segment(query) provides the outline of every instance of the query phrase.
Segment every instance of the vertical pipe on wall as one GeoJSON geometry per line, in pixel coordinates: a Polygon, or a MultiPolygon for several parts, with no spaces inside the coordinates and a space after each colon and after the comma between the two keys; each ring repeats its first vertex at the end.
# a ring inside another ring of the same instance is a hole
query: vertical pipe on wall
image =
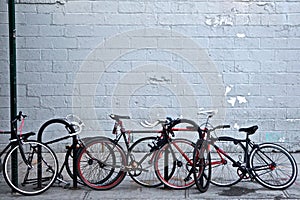
{"type": "MultiPolygon", "coordinates": [[[[8,0],[8,8],[9,30],[9,54],[10,76],[10,112],[11,122],[13,119],[17,114],[17,90],[16,69],[16,38],[15,17],[15,1],[13,0],[8,0]]],[[[12,181],[14,185],[18,184],[18,179],[17,158],[17,152],[14,152],[12,156],[12,181]]],[[[16,136],[12,133],[16,130],[16,123],[11,123],[11,137],[13,138],[16,136]]]]}

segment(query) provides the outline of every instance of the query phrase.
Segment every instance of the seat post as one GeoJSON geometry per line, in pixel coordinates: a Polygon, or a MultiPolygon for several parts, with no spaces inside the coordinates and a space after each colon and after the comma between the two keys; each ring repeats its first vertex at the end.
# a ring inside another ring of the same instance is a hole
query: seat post
{"type": "Polygon", "coordinates": [[[249,150],[249,142],[250,144],[249,134],[250,133],[246,132],[246,143],[245,148],[246,148],[244,157],[245,159],[246,167],[250,167],[248,166],[249,164],[248,165],[249,156],[248,158],[249,154],[248,152],[249,152],[248,148],[249,150]]]}

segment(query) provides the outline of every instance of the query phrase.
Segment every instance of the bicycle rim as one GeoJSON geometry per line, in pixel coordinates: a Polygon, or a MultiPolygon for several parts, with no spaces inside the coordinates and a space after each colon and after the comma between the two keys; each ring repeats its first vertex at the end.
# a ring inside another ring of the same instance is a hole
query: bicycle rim
{"type": "Polygon", "coordinates": [[[297,176],[297,166],[295,161],[293,157],[282,147],[274,144],[266,143],[267,144],[262,144],[250,154],[250,166],[254,175],[255,179],[261,184],[266,187],[270,189],[278,190],[282,190],[287,188],[292,185],[295,181],[297,176]]]}
{"type": "Polygon", "coordinates": [[[186,189],[192,186],[195,182],[193,178],[192,167],[193,150],[195,145],[191,141],[184,139],[174,139],[173,141],[165,145],[157,152],[155,160],[155,172],[158,178],[167,186],[174,189],[186,189]]]}
{"type": "Polygon", "coordinates": [[[124,168],[126,165],[126,158],[125,154],[123,150],[120,146],[113,143],[110,139],[102,138],[98,138],[86,143],[84,148],[80,152],[78,157],[77,164],[78,175],[84,184],[85,183],[88,187],[97,190],[107,190],[112,188],[118,185],[124,178],[126,174],[124,168]]]}
{"type": "Polygon", "coordinates": [[[34,141],[26,141],[28,142],[23,142],[22,146],[24,151],[25,157],[30,165],[30,167],[27,166],[19,152],[19,146],[16,146],[8,152],[4,160],[4,177],[7,183],[13,190],[18,192],[24,195],[37,195],[42,193],[49,189],[56,179],[58,171],[58,162],[56,157],[52,150],[47,146],[41,143],[34,141]],[[12,159],[12,155],[16,153],[17,155],[17,159],[18,163],[17,168],[18,174],[12,174],[12,165],[11,167],[12,159]],[[18,184],[14,185],[12,180],[14,175],[17,179],[18,184]],[[41,171],[39,178],[38,172],[39,168],[41,171]],[[40,153],[41,159],[37,158],[40,153]]]}
{"type": "MultiPolygon", "coordinates": [[[[239,172],[239,168],[236,166],[234,166],[232,162],[222,154],[218,153],[217,148],[216,150],[212,144],[211,146],[211,183],[214,185],[222,187],[228,187],[236,184],[242,180],[243,176],[240,176],[238,172],[239,172]]],[[[219,137],[219,140],[215,142],[215,146],[216,145],[228,155],[236,161],[243,163],[244,161],[245,152],[245,148],[243,144],[237,141],[236,142],[234,138],[226,137],[219,137]]]]}
{"type": "Polygon", "coordinates": [[[161,185],[162,185],[162,183],[157,177],[155,173],[154,166],[154,160],[156,151],[150,152],[151,148],[149,145],[153,146],[157,138],[155,137],[147,137],[139,140],[134,143],[130,148],[128,154],[128,164],[130,167],[129,174],[132,179],[137,183],[143,186],[148,187],[157,187],[161,185]]]}

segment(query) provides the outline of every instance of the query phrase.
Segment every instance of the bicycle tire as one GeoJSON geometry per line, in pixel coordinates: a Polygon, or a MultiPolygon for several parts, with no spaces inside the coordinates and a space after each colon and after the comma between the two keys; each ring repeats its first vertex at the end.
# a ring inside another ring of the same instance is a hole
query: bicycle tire
{"type": "Polygon", "coordinates": [[[100,138],[96,138],[87,142],[84,148],[79,152],[77,160],[77,165],[78,175],[82,182],[89,187],[96,190],[108,190],[113,188],[120,184],[124,178],[126,174],[125,166],[127,166],[126,157],[124,151],[120,145],[116,144],[111,139],[102,137],[100,138]]]}
{"type": "Polygon", "coordinates": [[[23,141],[21,145],[23,149],[25,157],[31,166],[31,168],[28,167],[22,158],[19,149],[18,145],[12,148],[6,155],[3,164],[3,173],[5,180],[12,190],[24,195],[37,195],[42,193],[49,189],[55,181],[58,173],[58,163],[57,158],[54,152],[46,145],[42,143],[35,141],[31,140],[29,141],[23,141]],[[12,174],[11,167],[12,153],[17,153],[18,164],[17,167],[18,172],[17,176],[18,180],[18,185],[14,185],[12,179],[17,174],[12,174]],[[40,179],[42,184],[38,184],[38,172],[41,168],[41,177],[40,179]],[[41,161],[39,162],[38,156],[41,151],[41,161]]]}
{"type": "Polygon", "coordinates": [[[258,148],[256,148],[251,152],[250,157],[250,165],[251,171],[257,181],[262,185],[267,188],[275,190],[283,190],[291,186],[295,181],[297,177],[297,165],[294,158],[292,156],[286,149],[279,145],[270,143],[263,143],[265,144],[260,144],[258,148]]]}
{"type": "Polygon", "coordinates": [[[151,150],[151,146],[153,146],[157,140],[157,137],[146,137],[138,140],[133,144],[131,146],[128,151],[127,161],[129,166],[131,166],[131,170],[129,170],[129,175],[132,179],[133,180],[140,185],[151,188],[160,186],[162,183],[157,177],[155,173],[154,166],[154,160],[156,151],[149,151],[151,150]]]}
{"type": "Polygon", "coordinates": [[[157,176],[163,184],[170,188],[175,189],[185,189],[189,188],[194,185],[195,182],[193,178],[192,169],[192,160],[193,152],[195,145],[194,143],[186,139],[175,139],[165,145],[156,153],[155,160],[155,172],[157,176]]]}
{"type": "MultiPolygon", "coordinates": [[[[67,147],[67,151],[65,155],[65,165],[67,173],[72,180],[73,178],[73,150],[70,146],[68,149],[67,147]]],[[[77,149],[77,159],[80,152],[84,147],[85,146],[84,144],[92,140],[94,140],[100,138],[107,138],[102,136],[98,136],[96,137],[92,137],[82,138],[80,144],[79,142],[79,147],[77,149]]],[[[77,181],[80,184],[84,184],[80,179],[78,176],[77,181]]],[[[77,175],[77,172],[76,174],[77,175]]]]}
{"type": "MultiPolygon", "coordinates": [[[[239,169],[236,165],[235,167],[232,162],[227,158],[226,158],[223,154],[221,158],[220,155],[214,145],[212,145],[211,148],[211,166],[212,164],[211,171],[212,169],[211,176],[211,183],[214,185],[221,187],[228,187],[236,184],[242,180],[244,177],[239,175],[239,169]]],[[[216,145],[221,149],[228,155],[236,161],[238,161],[242,163],[245,161],[240,159],[244,159],[245,153],[245,147],[242,143],[235,139],[230,137],[222,136],[224,137],[219,137],[215,144],[216,145]]]]}
{"type": "Polygon", "coordinates": [[[208,189],[210,184],[211,178],[211,160],[210,151],[207,145],[204,140],[199,139],[196,144],[194,149],[193,156],[193,173],[196,186],[198,190],[202,193],[206,192],[208,189]]]}
{"type": "MultiPolygon", "coordinates": [[[[73,170],[73,157],[74,159],[73,153],[73,149],[71,148],[69,148],[66,153],[65,156],[65,165],[67,173],[72,180],[73,180],[74,175],[73,170]]],[[[78,176],[77,177],[77,183],[82,184],[84,184],[78,176]]],[[[82,149],[82,147],[80,147],[79,149],[78,147],[77,154],[77,158],[79,154],[82,149]]],[[[77,175],[77,171],[75,174],[77,175]]]]}

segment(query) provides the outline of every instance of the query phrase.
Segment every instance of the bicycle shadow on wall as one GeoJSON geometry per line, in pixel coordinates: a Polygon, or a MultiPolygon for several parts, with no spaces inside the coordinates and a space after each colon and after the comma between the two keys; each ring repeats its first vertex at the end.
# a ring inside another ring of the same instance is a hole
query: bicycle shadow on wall
{"type": "Polygon", "coordinates": [[[137,122],[144,120],[153,121],[167,116],[176,117],[182,116],[192,119],[196,119],[198,110],[202,108],[218,108],[220,120],[224,119],[225,113],[225,99],[224,95],[225,89],[222,77],[219,72],[210,59],[205,49],[203,49],[191,39],[178,33],[168,30],[150,28],[121,33],[110,38],[101,44],[88,55],[77,73],[74,82],[72,112],[79,116],[86,122],[87,135],[94,135],[96,130],[102,134],[109,134],[110,125],[108,115],[112,113],[124,115],[130,115],[133,119],[128,122],[128,127],[133,129],[137,128],[137,122]],[[126,41],[127,46],[118,45],[121,41],[126,41]]]}

